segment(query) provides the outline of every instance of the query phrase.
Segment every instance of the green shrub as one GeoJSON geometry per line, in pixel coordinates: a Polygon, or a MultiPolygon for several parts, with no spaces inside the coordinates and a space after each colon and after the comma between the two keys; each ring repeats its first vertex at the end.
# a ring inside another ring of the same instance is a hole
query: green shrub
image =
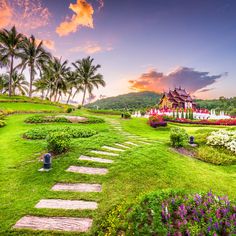
{"type": "Polygon", "coordinates": [[[5,126],[6,124],[7,123],[3,120],[0,120],[0,128],[5,126]]]}
{"type": "Polygon", "coordinates": [[[97,117],[86,117],[87,119],[87,121],[84,121],[84,123],[91,124],[103,123],[106,121],[104,119],[97,117]]]}
{"type": "Polygon", "coordinates": [[[82,107],[82,105],[78,105],[77,109],[81,109],[82,107]]]}
{"type": "Polygon", "coordinates": [[[183,147],[186,142],[187,142],[188,138],[188,134],[187,134],[185,129],[181,128],[171,128],[170,137],[171,145],[174,147],[183,147]]]}
{"type": "Polygon", "coordinates": [[[198,129],[193,136],[194,136],[195,140],[195,143],[200,145],[205,144],[206,144],[207,140],[207,137],[210,135],[212,131],[217,131],[214,129],[198,129]]]}
{"type": "Polygon", "coordinates": [[[48,151],[52,152],[56,154],[60,154],[68,150],[70,146],[71,140],[71,136],[70,134],[66,132],[61,131],[59,132],[53,132],[49,134],[48,133],[47,139],[46,137],[48,151]]]}
{"type": "Polygon", "coordinates": [[[37,139],[45,139],[48,134],[55,132],[67,132],[71,137],[72,138],[87,138],[92,136],[96,134],[96,131],[93,130],[88,128],[76,127],[71,127],[65,126],[67,127],[45,127],[35,128],[28,131],[23,134],[23,136],[24,138],[36,140],[37,139]]]}
{"type": "Polygon", "coordinates": [[[25,122],[28,123],[36,123],[34,124],[40,123],[44,123],[59,122],[72,123],[69,120],[64,117],[47,116],[43,115],[34,115],[36,116],[31,116],[25,119],[25,122]]]}
{"type": "Polygon", "coordinates": [[[131,114],[128,112],[123,113],[121,114],[121,118],[126,119],[130,119],[131,118],[131,114]]]}
{"type": "Polygon", "coordinates": [[[74,110],[70,107],[68,107],[66,110],[67,113],[70,113],[74,110]]]}
{"type": "Polygon", "coordinates": [[[205,145],[198,147],[198,151],[197,158],[203,161],[217,165],[228,165],[235,164],[236,162],[236,155],[224,148],[220,147],[214,147],[205,145]]]}

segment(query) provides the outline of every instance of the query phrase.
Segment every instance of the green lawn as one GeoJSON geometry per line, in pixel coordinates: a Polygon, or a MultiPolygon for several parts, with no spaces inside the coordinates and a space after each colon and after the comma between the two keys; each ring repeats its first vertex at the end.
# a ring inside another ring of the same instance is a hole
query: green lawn
{"type": "Polygon", "coordinates": [[[21,111],[56,111],[60,111],[62,108],[59,107],[54,105],[44,104],[31,103],[17,102],[16,103],[12,102],[0,102],[0,110],[4,110],[21,111]]]}
{"type": "MultiPolygon", "coordinates": [[[[46,144],[43,140],[32,141],[22,139],[21,135],[27,130],[41,125],[24,124],[24,119],[30,115],[12,115],[7,118],[7,126],[0,129],[0,228],[0,235],[73,235],[73,233],[45,232],[39,232],[23,230],[18,231],[11,228],[23,215],[56,216],[67,216],[86,217],[90,216],[95,219],[91,235],[99,228],[98,222],[102,219],[111,207],[122,202],[133,202],[140,195],[152,191],[162,189],[186,189],[194,192],[212,190],[219,194],[228,194],[231,199],[235,199],[236,179],[236,165],[223,167],[209,164],[177,154],[171,151],[168,145],[169,128],[154,129],[148,126],[145,119],[120,120],[118,116],[110,116],[109,119],[117,120],[122,123],[122,127],[128,132],[152,139],[162,141],[149,145],[144,145],[128,150],[118,157],[114,157],[115,163],[111,165],[77,161],[81,154],[87,155],[91,149],[101,149],[101,145],[111,145],[116,142],[122,142],[128,140],[117,131],[113,131],[108,123],[98,124],[80,124],[98,131],[98,135],[84,139],[73,139],[73,145],[69,153],[60,156],[53,160],[53,168],[49,173],[37,171],[43,165],[39,160],[40,155],[45,152],[46,144]],[[39,200],[45,198],[97,200],[99,205],[98,211],[72,211],[37,209],[33,208],[39,200]],[[99,183],[103,185],[103,193],[91,193],[51,192],[51,187],[57,182],[78,182],[99,183]],[[101,166],[110,168],[107,176],[91,176],[64,172],[71,165],[101,166]]],[[[194,134],[200,127],[186,126],[187,131],[194,134]]],[[[81,114],[87,113],[82,110],[76,113],[81,114]]],[[[52,126],[69,124],[49,124],[52,126]]],[[[16,109],[18,104],[13,103],[16,109]]],[[[75,124],[68,125],[80,126],[75,124]]]]}

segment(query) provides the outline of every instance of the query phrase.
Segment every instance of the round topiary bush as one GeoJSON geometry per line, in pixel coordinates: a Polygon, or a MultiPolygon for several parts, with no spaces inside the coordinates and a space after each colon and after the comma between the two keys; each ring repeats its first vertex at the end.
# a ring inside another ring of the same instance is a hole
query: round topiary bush
{"type": "Polygon", "coordinates": [[[170,133],[170,137],[171,145],[174,147],[183,147],[185,143],[186,143],[188,139],[188,135],[185,129],[181,128],[172,128],[170,133]]]}
{"type": "Polygon", "coordinates": [[[48,151],[52,152],[56,154],[60,154],[68,150],[70,146],[71,140],[71,135],[67,132],[59,131],[61,132],[53,132],[48,135],[47,138],[46,137],[48,151]]]}

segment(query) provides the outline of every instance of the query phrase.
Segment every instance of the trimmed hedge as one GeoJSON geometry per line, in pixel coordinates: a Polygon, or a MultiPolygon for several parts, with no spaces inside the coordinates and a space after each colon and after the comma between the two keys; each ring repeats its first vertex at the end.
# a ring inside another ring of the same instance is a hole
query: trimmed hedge
{"type": "Polygon", "coordinates": [[[41,123],[48,123],[55,122],[72,123],[69,120],[64,117],[55,117],[51,116],[39,115],[34,115],[36,116],[32,116],[25,119],[25,122],[28,123],[36,123],[34,124],[41,123]]]}
{"type": "Polygon", "coordinates": [[[48,134],[56,132],[64,132],[69,134],[71,138],[87,138],[92,136],[96,134],[97,132],[91,129],[79,127],[71,127],[65,126],[67,127],[45,127],[35,128],[28,131],[23,134],[23,137],[27,139],[34,139],[32,140],[40,139],[44,139],[46,138],[48,134]]]}

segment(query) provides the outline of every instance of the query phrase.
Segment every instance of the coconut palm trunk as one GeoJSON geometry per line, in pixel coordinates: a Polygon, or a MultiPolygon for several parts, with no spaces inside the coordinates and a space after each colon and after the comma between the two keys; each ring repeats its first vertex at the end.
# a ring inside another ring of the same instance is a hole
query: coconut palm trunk
{"type": "Polygon", "coordinates": [[[11,59],[9,60],[11,60],[10,65],[9,80],[9,96],[12,96],[12,81],[13,67],[13,55],[11,55],[11,59]]]}
{"type": "Polygon", "coordinates": [[[70,92],[67,100],[67,104],[68,104],[72,95],[72,89],[70,92]]]}
{"type": "Polygon", "coordinates": [[[31,64],[30,69],[30,77],[29,92],[29,96],[31,99],[32,95],[32,87],[34,79],[34,68],[33,64],[31,64]]]}
{"type": "Polygon", "coordinates": [[[87,87],[85,84],[83,97],[82,103],[82,107],[84,105],[86,93],[87,87]]]}

